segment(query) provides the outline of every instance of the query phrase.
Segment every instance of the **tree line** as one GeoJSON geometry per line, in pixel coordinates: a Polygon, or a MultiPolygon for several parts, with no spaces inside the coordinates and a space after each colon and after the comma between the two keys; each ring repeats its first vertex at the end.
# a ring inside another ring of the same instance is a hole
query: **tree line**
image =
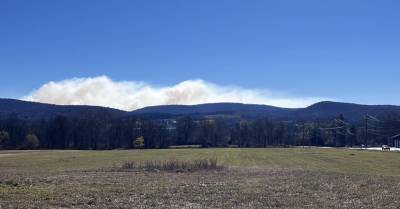
{"type": "Polygon", "coordinates": [[[75,117],[57,116],[49,119],[33,120],[25,120],[14,116],[0,117],[0,149],[87,149],[95,150],[99,149],[136,148],[166,148],[170,146],[189,145],[198,145],[204,147],[270,147],[293,146],[328,146],[335,147],[368,145],[373,146],[392,143],[392,137],[400,132],[400,117],[393,114],[378,118],[367,115],[364,120],[357,123],[350,123],[346,121],[345,116],[340,115],[329,120],[317,121],[274,121],[267,118],[263,118],[248,120],[233,120],[225,118],[203,118],[197,119],[186,116],[175,119],[154,119],[134,117],[116,118],[105,112],[100,114],[83,114],[75,117]]]}

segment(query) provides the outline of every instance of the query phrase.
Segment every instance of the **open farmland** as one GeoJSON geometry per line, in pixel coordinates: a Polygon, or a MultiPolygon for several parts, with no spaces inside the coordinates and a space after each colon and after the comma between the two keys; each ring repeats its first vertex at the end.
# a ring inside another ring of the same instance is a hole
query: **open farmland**
{"type": "Polygon", "coordinates": [[[206,208],[397,208],[400,204],[400,153],[337,149],[303,148],[292,148],[280,149],[272,148],[268,149],[176,149],[152,150],[81,151],[0,151],[0,208],[206,208]],[[142,162],[152,160],[173,160],[186,161],[215,158],[223,169],[188,171],[171,171],[127,169],[118,169],[126,162],[142,162]]]}

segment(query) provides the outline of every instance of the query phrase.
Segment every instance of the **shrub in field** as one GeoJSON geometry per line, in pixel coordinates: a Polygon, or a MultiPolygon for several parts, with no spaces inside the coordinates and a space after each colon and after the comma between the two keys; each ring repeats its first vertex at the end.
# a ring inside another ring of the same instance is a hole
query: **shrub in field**
{"type": "Polygon", "coordinates": [[[198,159],[189,161],[171,160],[154,160],[140,161],[136,162],[134,161],[124,162],[121,167],[123,169],[134,169],[150,171],[189,171],[208,170],[212,170],[221,169],[223,166],[218,166],[216,157],[211,159],[198,159]]]}
{"type": "Polygon", "coordinates": [[[217,168],[217,158],[213,158],[209,160],[210,167],[215,168],[217,168]]]}
{"type": "Polygon", "coordinates": [[[136,168],[136,165],[134,161],[129,161],[131,162],[124,162],[121,167],[123,169],[132,169],[136,168]]]}

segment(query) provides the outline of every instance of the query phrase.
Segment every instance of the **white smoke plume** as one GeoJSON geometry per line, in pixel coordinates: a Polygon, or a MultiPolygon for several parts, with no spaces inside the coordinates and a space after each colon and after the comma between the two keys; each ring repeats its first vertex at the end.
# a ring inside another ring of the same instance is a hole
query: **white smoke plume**
{"type": "Polygon", "coordinates": [[[148,106],[172,104],[185,104],[185,105],[206,103],[231,102],[258,104],[264,104],[282,107],[304,107],[324,99],[320,98],[302,98],[286,96],[278,96],[267,90],[252,89],[248,89],[232,86],[222,86],[201,80],[187,80],[172,86],[158,87],[147,84],[143,82],[131,81],[114,81],[106,76],[100,76],[91,78],[74,78],[56,82],[50,82],[45,84],[30,94],[22,98],[25,100],[45,103],[67,105],[92,105],[110,107],[129,111],[148,106]]]}

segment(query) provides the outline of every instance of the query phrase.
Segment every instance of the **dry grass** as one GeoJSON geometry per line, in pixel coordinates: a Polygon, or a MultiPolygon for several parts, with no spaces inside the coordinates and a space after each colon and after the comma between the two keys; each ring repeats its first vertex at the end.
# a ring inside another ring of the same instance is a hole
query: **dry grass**
{"type": "Polygon", "coordinates": [[[251,169],[236,168],[217,171],[204,171],[185,173],[136,171],[138,172],[75,172],[21,181],[16,185],[0,185],[0,201],[3,208],[372,208],[395,208],[399,205],[400,187],[397,179],[388,177],[374,177],[363,175],[347,175],[335,173],[315,172],[301,170],[281,169],[251,169]]]}
{"type": "Polygon", "coordinates": [[[136,162],[133,168],[137,167],[137,162],[156,162],[157,169],[166,162],[178,161],[192,163],[197,159],[206,159],[202,152],[207,156],[216,149],[203,149],[191,152],[183,150],[166,153],[162,150],[133,152],[117,151],[109,152],[51,151],[29,153],[25,151],[23,155],[3,157],[0,162],[0,208],[142,208],[274,208],[397,208],[400,204],[400,177],[397,171],[400,166],[392,163],[394,158],[398,162],[399,153],[383,155],[379,152],[346,152],[339,150],[308,149],[304,150],[288,149],[218,149],[218,166],[223,165],[225,169],[201,169],[191,172],[170,172],[166,171],[154,172],[147,169],[122,169],[116,172],[109,168],[114,164],[121,166],[123,162],[136,162]],[[225,154],[234,157],[233,152],[238,154],[246,164],[239,165],[235,159],[220,158],[225,154]],[[356,156],[361,156],[358,160],[361,165],[370,164],[362,169],[352,166],[356,156]],[[328,166],[339,165],[347,169],[339,170],[328,166]],[[319,162],[326,162],[324,168],[319,162]],[[292,165],[291,161],[297,162],[296,166],[292,165]],[[44,160],[52,165],[43,164],[44,160]],[[148,153],[159,153],[152,156],[148,153]],[[124,155],[129,154],[129,158],[124,155]]]}

